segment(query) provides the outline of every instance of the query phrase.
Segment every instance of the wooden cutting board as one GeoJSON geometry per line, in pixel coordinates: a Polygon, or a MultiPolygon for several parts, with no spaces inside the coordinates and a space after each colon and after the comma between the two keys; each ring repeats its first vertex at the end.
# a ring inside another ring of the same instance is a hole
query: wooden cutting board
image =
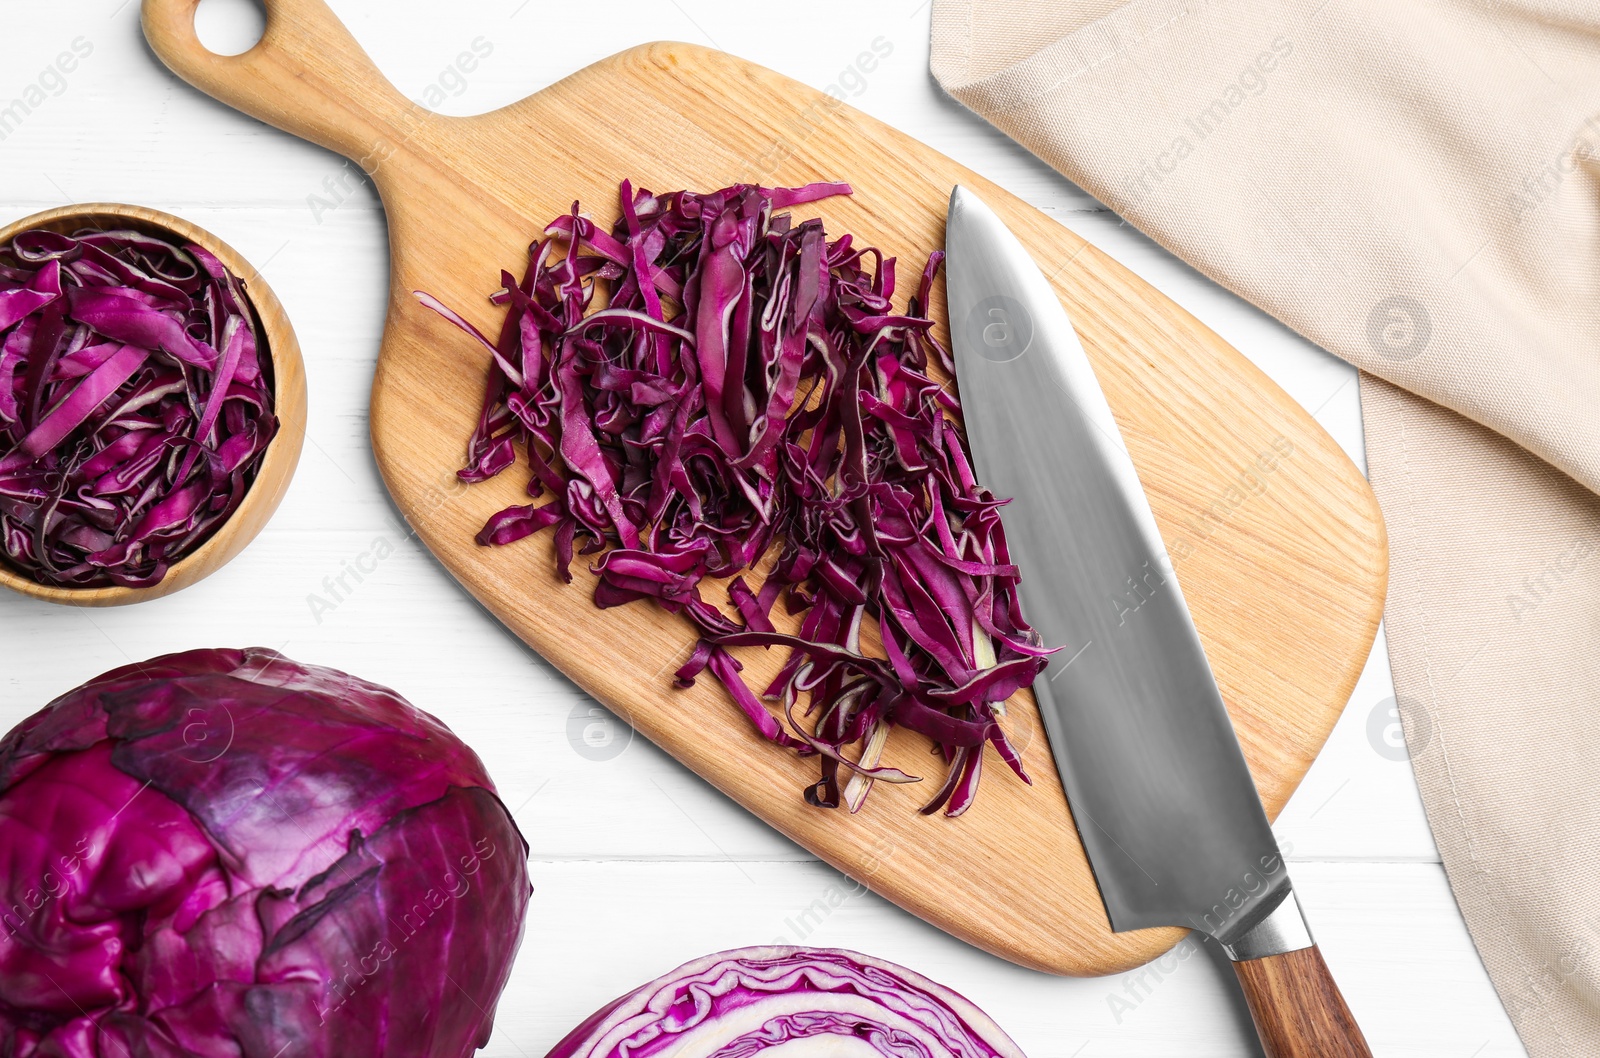
{"type": "MultiPolygon", "coordinates": [[[[398,505],[442,564],[513,631],[600,701],[742,805],[844,872],[954,935],[1022,965],[1060,974],[1099,975],[1137,966],[1174,944],[1181,930],[1111,934],[1028,693],[1011,702],[1010,729],[1036,782],[1028,789],[992,760],[975,808],[958,821],[916,814],[939,774],[917,736],[893,740],[886,762],[933,777],[918,787],[877,787],[861,814],[807,808],[800,796],[815,767],[762,743],[710,678],[688,692],[670,689],[670,673],[693,643],[688,625],[643,603],[599,612],[583,573],[570,588],[554,579],[548,533],[503,550],[476,547],[472,537],[489,514],[520,499],[526,475],[514,470],[483,486],[460,487],[453,478],[480,404],[487,364],[481,351],[411,297],[426,289],[493,334],[501,312],[486,301],[503,267],[520,274],[530,238],[576,199],[609,226],[622,177],[654,190],[710,190],[739,181],[788,186],[819,179],[848,180],[856,194],[795,212],[825,213],[830,233],[853,232],[909,264],[941,245],[947,195],[957,181],[975,190],[1004,217],[1052,279],[1077,326],[1138,465],[1269,814],[1276,815],[1318,752],[1352,690],[1376,632],[1386,581],[1386,539],[1376,501],[1356,467],[1306,413],[1260,371],[1171,301],[1055,221],[939,153],[819,92],[731,56],[684,44],[656,43],[614,55],[502,111],[465,120],[431,115],[394,91],[321,0],[269,0],[265,39],[242,57],[209,54],[193,35],[194,0],[144,0],[144,28],[156,53],[187,81],[232,106],[356,160],[375,178],[389,217],[392,269],[388,322],[374,380],[370,424],[379,467],[398,505]]],[[[781,659],[757,650],[743,654],[759,685],[781,659]]]]}

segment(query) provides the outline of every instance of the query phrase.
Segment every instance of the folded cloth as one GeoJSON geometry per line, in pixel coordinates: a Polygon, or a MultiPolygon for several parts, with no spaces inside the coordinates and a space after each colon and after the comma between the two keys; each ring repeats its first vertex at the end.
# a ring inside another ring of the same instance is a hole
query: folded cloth
{"type": "Polygon", "coordinates": [[[934,0],[932,70],[946,90],[1175,253],[1326,349],[1360,367],[1370,475],[1390,528],[1391,588],[1384,618],[1401,713],[1426,809],[1454,892],[1488,970],[1531,1055],[1600,1055],[1600,558],[1600,4],[1578,0],[934,0]]]}

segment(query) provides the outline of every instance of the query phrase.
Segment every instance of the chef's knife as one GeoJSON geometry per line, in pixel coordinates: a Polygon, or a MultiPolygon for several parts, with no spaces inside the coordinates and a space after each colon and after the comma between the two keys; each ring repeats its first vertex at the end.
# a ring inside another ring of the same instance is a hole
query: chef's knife
{"type": "Polygon", "coordinates": [[[1310,934],[1137,474],[1098,381],[1061,303],[1033,259],[993,212],[971,192],[957,186],[950,200],[946,237],[949,317],[964,419],[980,481],[995,494],[1014,498],[1000,513],[1013,559],[1025,572],[1020,593],[1026,617],[1050,645],[1063,645],[1034,686],[1044,727],[1113,930],[1184,925],[1214,937],[1233,961],[1269,1058],[1366,1058],[1370,1053],[1310,934]]]}

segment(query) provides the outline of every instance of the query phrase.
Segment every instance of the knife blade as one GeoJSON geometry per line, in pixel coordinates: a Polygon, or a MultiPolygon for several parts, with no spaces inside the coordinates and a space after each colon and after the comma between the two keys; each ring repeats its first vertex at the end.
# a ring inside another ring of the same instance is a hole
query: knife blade
{"type": "Polygon", "coordinates": [[[962,413],[979,480],[995,495],[1013,498],[1000,512],[1012,560],[1022,571],[1021,602],[1028,621],[1058,652],[1033,686],[1043,725],[1113,931],[1181,925],[1213,936],[1236,964],[1269,1055],[1366,1055],[1361,1034],[1322,965],[1132,459],[1088,357],[1048,278],[998,216],[973,193],[957,186],[951,196],[946,235],[949,320],[962,413]],[[1271,1002],[1283,986],[1308,980],[1326,988],[1327,1009],[1307,1023],[1304,995],[1289,1005],[1271,1002]],[[1308,1025],[1320,1034],[1298,1051],[1308,1025]]]}

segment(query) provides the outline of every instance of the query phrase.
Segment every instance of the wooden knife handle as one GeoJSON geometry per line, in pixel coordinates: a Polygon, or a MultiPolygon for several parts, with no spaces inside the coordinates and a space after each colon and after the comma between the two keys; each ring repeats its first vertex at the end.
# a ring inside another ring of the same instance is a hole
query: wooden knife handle
{"type": "Polygon", "coordinates": [[[1316,945],[1294,951],[1233,964],[1245,994],[1267,1058],[1371,1058],[1371,1052],[1316,945]]]}

